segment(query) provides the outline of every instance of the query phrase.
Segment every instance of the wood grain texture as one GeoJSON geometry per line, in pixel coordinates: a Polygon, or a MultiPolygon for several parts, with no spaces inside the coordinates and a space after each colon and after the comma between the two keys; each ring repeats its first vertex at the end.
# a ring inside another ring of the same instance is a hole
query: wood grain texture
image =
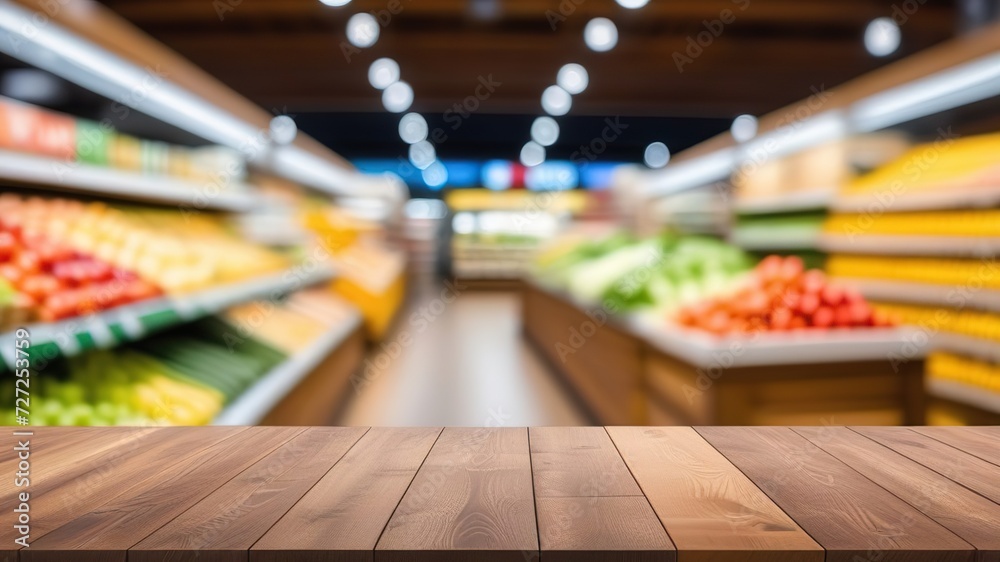
{"type": "Polygon", "coordinates": [[[805,427],[792,429],[812,443],[950,530],[977,548],[977,562],[1000,562],[1000,506],[929,469],[847,428],[839,427],[805,427]]]}
{"type": "Polygon", "coordinates": [[[246,561],[251,546],[312,487],[323,477],[362,436],[368,428],[309,428],[272,452],[210,494],[179,516],[130,549],[128,562],[177,562],[196,558],[202,562],[246,561]]]}
{"type": "MultiPolygon", "coordinates": [[[[82,469],[101,459],[110,450],[126,446],[129,442],[154,430],[149,428],[138,429],[118,428],[35,427],[20,429],[32,432],[31,436],[10,436],[6,450],[13,452],[0,464],[0,473],[11,476],[0,480],[0,495],[3,499],[3,505],[14,505],[19,493],[26,491],[33,497],[32,502],[47,490],[51,490],[57,479],[68,473],[79,475],[82,469]],[[18,470],[17,466],[21,459],[13,451],[17,444],[27,440],[30,451],[29,461],[31,465],[28,488],[15,487],[15,474],[18,470]]],[[[0,525],[0,552],[13,551],[21,548],[13,541],[18,535],[12,525],[0,525]]],[[[30,541],[42,536],[40,530],[33,526],[30,541]]],[[[0,562],[6,555],[0,553],[0,562]]]]}
{"type": "Polygon", "coordinates": [[[538,545],[527,428],[445,428],[389,522],[376,548],[375,560],[389,562],[444,562],[474,560],[522,562],[537,556],[538,545]]]}
{"type": "Polygon", "coordinates": [[[605,429],[601,427],[546,427],[529,429],[529,438],[535,494],[537,498],[548,497],[593,497],[616,496],[642,496],[642,493],[619,454],[605,429]]]}
{"type": "Polygon", "coordinates": [[[995,465],[927,436],[905,428],[858,427],[852,429],[913,460],[965,486],[995,502],[1000,504],[1000,472],[995,465]]]}
{"type": "Polygon", "coordinates": [[[608,432],[678,550],[681,562],[760,562],[823,561],[823,550],[800,527],[746,477],[691,428],[642,428],[608,427],[608,432]]]}
{"type": "Polygon", "coordinates": [[[155,480],[163,469],[197,454],[203,448],[223,441],[242,432],[245,428],[204,428],[193,434],[186,428],[158,428],[151,431],[145,428],[118,428],[118,436],[127,435],[124,440],[112,439],[113,447],[104,449],[100,454],[80,459],[59,453],[42,462],[43,457],[37,460],[44,465],[35,469],[40,472],[38,481],[33,488],[32,509],[45,516],[35,518],[32,527],[32,541],[36,541],[55,529],[96,508],[118,495],[129,492],[132,488],[155,480]]]}
{"type": "Polygon", "coordinates": [[[379,537],[424,460],[441,432],[441,428],[372,428],[352,447],[350,451],[265,534],[250,550],[250,562],[337,562],[371,561],[379,537]]]}
{"type": "Polygon", "coordinates": [[[620,496],[613,497],[538,497],[537,504],[538,530],[542,560],[549,562],[671,562],[677,560],[677,552],[646,499],[641,496],[620,496]]]}
{"type": "Polygon", "coordinates": [[[988,430],[983,432],[971,431],[957,427],[913,427],[913,431],[935,439],[1000,467],[1000,434],[993,436],[989,435],[988,430]]]}
{"type": "Polygon", "coordinates": [[[195,448],[190,456],[164,468],[152,458],[147,458],[141,471],[154,476],[110,498],[106,503],[81,514],[71,521],[49,533],[19,554],[23,562],[126,562],[126,550],[165,524],[264,456],[304,430],[300,428],[254,428],[235,433],[230,438],[206,447],[195,448]]]}
{"type": "Polygon", "coordinates": [[[757,428],[705,427],[696,430],[766,493],[827,551],[826,562],[854,562],[858,560],[921,562],[973,561],[975,553],[973,547],[948,530],[822,450],[788,428],[757,428]]]}
{"type": "Polygon", "coordinates": [[[618,452],[605,429],[601,427],[551,427],[529,429],[529,437],[541,559],[551,561],[590,560],[644,562],[676,560],[676,550],[618,452]]]}

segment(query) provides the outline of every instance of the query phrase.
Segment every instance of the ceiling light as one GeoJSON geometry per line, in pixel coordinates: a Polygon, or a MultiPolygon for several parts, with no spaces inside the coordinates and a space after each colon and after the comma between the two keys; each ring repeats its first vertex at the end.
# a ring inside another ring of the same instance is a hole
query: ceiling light
{"type": "Polygon", "coordinates": [[[436,152],[433,145],[429,142],[425,140],[412,144],[409,148],[409,160],[415,167],[421,170],[427,169],[436,159],[436,152]]]}
{"type": "Polygon", "coordinates": [[[527,167],[532,167],[541,164],[545,159],[545,148],[541,145],[534,141],[528,141],[523,147],[520,154],[520,160],[523,165],[527,167]]]}
{"type": "Polygon", "coordinates": [[[422,178],[427,185],[433,189],[438,189],[444,186],[448,179],[448,175],[446,167],[439,161],[435,161],[422,172],[422,178]]]}
{"type": "Polygon", "coordinates": [[[322,4],[333,7],[341,7],[347,5],[352,0],[319,0],[322,4]]]}
{"type": "Polygon", "coordinates": [[[649,0],[615,0],[621,6],[628,9],[638,9],[643,7],[648,4],[649,0]]]}
{"type": "Polygon", "coordinates": [[[587,23],[584,32],[584,37],[586,45],[592,50],[600,52],[605,52],[614,48],[618,40],[618,32],[616,26],[610,19],[599,17],[591,20],[587,23]]]}
{"type": "Polygon", "coordinates": [[[865,31],[864,38],[864,44],[869,53],[877,57],[882,57],[893,53],[899,48],[901,41],[901,32],[899,26],[893,19],[886,17],[882,17],[873,20],[869,23],[865,31]]]}
{"type": "Polygon", "coordinates": [[[647,166],[651,168],[662,168],[670,161],[670,152],[667,146],[661,142],[654,142],[646,147],[644,154],[644,161],[647,166]]]}
{"type": "Polygon", "coordinates": [[[373,62],[369,68],[368,77],[370,83],[375,89],[383,90],[392,84],[398,81],[400,77],[400,68],[397,62],[390,58],[379,58],[373,62]]]}
{"type": "Polygon", "coordinates": [[[540,145],[545,147],[550,146],[558,140],[560,130],[557,122],[550,117],[543,116],[536,118],[531,127],[531,138],[540,145]]]}
{"type": "Polygon", "coordinates": [[[557,75],[557,84],[569,93],[575,95],[583,92],[587,87],[589,83],[589,77],[587,71],[582,65],[574,63],[563,65],[557,75]]]}
{"type": "Polygon", "coordinates": [[[271,119],[269,127],[271,139],[277,144],[282,145],[287,145],[293,142],[297,134],[297,127],[293,119],[286,115],[280,115],[271,119]]]}
{"type": "Polygon", "coordinates": [[[352,16],[347,23],[347,39],[353,45],[360,48],[372,47],[379,38],[380,29],[379,24],[375,17],[368,13],[359,13],[352,16]]]}
{"type": "Polygon", "coordinates": [[[572,104],[572,97],[567,91],[558,86],[549,86],[543,93],[541,101],[543,110],[550,115],[557,116],[561,116],[566,114],[570,111],[572,104]]]}
{"type": "Polygon", "coordinates": [[[408,113],[401,118],[399,125],[399,133],[402,140],[409,144],[417,143],[426,139],[428,135],[428,126],[426,121],[419,113],[408,113]]]}
{"type": "Polygon", "coordinates": [[[746,142],[756,136],[758,127],[758,122],[756,118],[750,115],[739,115],[733,122],[731,128],[731,133],[734,139],[738,142],[746,142]]]}
{"type": "Polygon", "coordinates": [[[401,81],[397,81],[383,90],[382,98],[383,104],[387,111],[394,113],[401,113],[409,109],[412,104],[414,97],[413,89],[405,82],[401,81]]]}

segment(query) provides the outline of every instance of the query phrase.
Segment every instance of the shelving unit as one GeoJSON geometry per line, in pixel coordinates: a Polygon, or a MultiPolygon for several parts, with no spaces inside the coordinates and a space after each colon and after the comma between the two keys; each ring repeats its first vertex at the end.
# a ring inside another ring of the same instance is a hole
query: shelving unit
{"type": "MultiPolygon", "coordinates": [[[[0,52],[59,77],[183,133],[189,145],[206,143],[236,150],[262,178],[257,185],[235,180],[220,188],[219,183],[98,165],[0,149],[0,180],[18,189],[160,206],[168,210],[220,211],[228,215],[206,219],[233,222],[237,236],[271,246],[305,246],[316,239],[303,229],[277,228],[273,221],[253,221],[286,204],[280,193],[272,200],[268,190],[281,192],[282,183],[307,187],[325,196],[366,197],[397,202],[404,193],[398,180],[363,174],[324,146],[300,132],[290,144],[280,144],[271,138],[271,115],[126,22],[97,1],[80,0],[71,8],[52,6],[41,0],[20,0],[0,4],[0,52]]],[[[296,264],[290,269],[185,294],[168,295],[57,322],[29,324],[32,357],[43,361],[145,340],[150,335],[212,315],[220,315],[241,304],[264,300],[272,304],[301,289],[337,279],[337,267],[321,261],[296,264]]],[[[310,343],[288,354],[286,360],[237,398],[215,419],[216,424],[327,424],[323,417],[363,359],[366,344],[359,312],[345,303],[343,322],[325,318],[318,325],[331,327],[310,343]]],[[[14,332],[0,334],[0,368],[14,365],[14,332]]],[[[119,165],[140,167],[123,156],[116,161],[119,165]]],[[[81,158],[80,137],[76,136],[76,158],[81,158]]],[[[134,143],[164,139],[132,137],[134,143]]],[[[84,405],[70,400],[58,400],[64,406],[84,405]]],[[[293,223],[301,210],[288,208],[293,223]]]]}
{"type": "Polygon", "coordinates": [[[178,205],[200,210],[204,209],[234,212],[247,212],[262,203],[250,186],[243,184],[232,184],[228,192],[217,192],[213,185],[210,191],[208,183],[202,184],[170,177],[149,175],[107,167],[102,167],[75,162],[67,162],[33,155],[0,150],[0,178],[28,187],[136,201],[178,205]]]}
{"type": "MultiPolygon", "coordinates": [[[[107,348],[142,338],[152,333],[221,311],[237,304],[252,300],[269,298],[332,279],[335,273],[332,268],[324,268],[309,272],[292,270],[252,280],[215,287],[183,296],[167,296],[118,307],[83,317],[72,318],[58,322],[24,326],[30,333],[33,355],[44,357],[73,356],[89,349],[107,348]]],[[[3,347],[2,358],[6,366],[14,365],[14,332],[0,334],[0,343],[3,347]]]]}

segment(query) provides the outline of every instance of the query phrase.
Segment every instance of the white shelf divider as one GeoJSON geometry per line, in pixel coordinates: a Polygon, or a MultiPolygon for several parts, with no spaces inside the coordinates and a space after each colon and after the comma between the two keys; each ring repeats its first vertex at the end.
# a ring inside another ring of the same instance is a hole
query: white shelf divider
{"type": "Polygon", "coordinates": [[[1000,414],[1000,393],[994,392],[984,388],[980,388],[953,381],[930,378],[926,382],[927,391],[930,395],[973,406],[991,412],[1000,414]]]}
{"type": "Polygon", "coordinates": [[[856,288],[868,299],[878,301],[907,303],[952,308],[968,308],[993,312],[1000,312],[1000,291],[950,285],[942,285],[895,281],[890,281],[840,277],[836,279],[842,283],[856,288]]]}
{"type": "MultiPolygon", "coordinates": [[[[57,322],[32,324],[24,327],[29,332],[33,349],[48,344],[56,344],[61,355],[72,356],[88,349],[113,347],[126,342],[138,340],[155,331],[148,328],[148,319],[166,315],[168,319],[153,323],[160,328],[176,325],[221,311],[243,302],[286,294],[295,290],[332,279],[336,270],[328,267],[305,271],[293,269],[245,281],[223,285],[181,296],[164,296],[110,309],[86,316],[71,318],[57,322]],[[114,332],[123,333],[124,337],[116,336],[114,332]]],[[[14,365],[15,335],[12,331],[0,335],[0,358],[8,365],[14,365]]]]}
{"type": "Polygon", "coordinates": [[[830,253],[851,253],[849,254],[944,257],[985,258],[1000,255],[1000,238],[961,236],[860,235],[854,238],[843,235],[824,234],[819,240],[820,248],[830,253]]]}
{"type": "Polygon", "coordinates": [[[43,187],[65,192],[74,192],[130,200],[174,204],[198,210],[204,209],[237,212],[246,212],[260,203],[249,186],[242,184],[231,186],[230,192],[219,192],[217,187],[207,182],[200,184],[194,181],[160,175],[150,175],[137,172],[68,161],[62,161],[48,157],[0,150],[0,178],[33,187],[43,187]]]}

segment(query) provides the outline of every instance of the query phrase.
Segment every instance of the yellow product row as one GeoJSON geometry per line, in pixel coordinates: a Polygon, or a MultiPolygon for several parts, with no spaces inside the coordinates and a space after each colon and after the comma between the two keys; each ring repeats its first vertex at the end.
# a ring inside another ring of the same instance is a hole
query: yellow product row
{"type": "Polygon", "coordinates": [[[171,293],[181,293],[221,283],[239,281],[287,267],[287,258],[269,249],[243,240],[228,230],[223,222],[215,217],[192,210],[188,213],[174,211],[110,206],[100,203],[88,203],[63,199],[28,198],[16,201],[17,216],[24,229],[41,233],[54,241],[64,243],[78,251],[93,255],[115,266],[135,272],[171,293]]]}
{"type": "Polygon", "coordinates": [[[1000,149],[1000,134],[993,134],[956,138],[945,131],[935,142],[915,146],[898,158],[868,174],[856,178],[845,187],[844,192],[850,195],[876,192],[895,193],[919,192],[955,188],[975,188],[996,186],[995,181],[1000,175],[1000,169],[996,156],[1000,149]]]}
{"type": "Polygon", "coordinates": [[[1000,237],[1000,209],[983,210],[940,211],[928,212],[865,214],[839,214],[830,216],[824,225],[824,231],[831,234],[849,236],[882,235],[948,236],[965,237],[1000,237]]]}
{"type": "Polygon", "coordinates": [[[879,303],[872,303],[875,308],[885,312],[902,323],[923,327],[932,333],[945,332],[957,334],[980,339],[995,341],[1000,345],[1000,315],[972,310],[961,310],[950,308],[926,307],[921,306],[879,303]]]}
{"type": "Polygon", "coordinates": [[[930,378],[953,381],[981,388],[991,392],[1000,392],[1000,365],[983,362],[973,359],[945,352],[936,352],[929,355],[927,359],[927,373],[930,378]]]}
{"type": "Polygon", "coordinates": [[[832,276],[896,281],[966,287],[972,290],[1000,290],[1000,263],[995,259],[952,259],[838,255],[831,255],[827,262],[827,272],[832,276]]]}

